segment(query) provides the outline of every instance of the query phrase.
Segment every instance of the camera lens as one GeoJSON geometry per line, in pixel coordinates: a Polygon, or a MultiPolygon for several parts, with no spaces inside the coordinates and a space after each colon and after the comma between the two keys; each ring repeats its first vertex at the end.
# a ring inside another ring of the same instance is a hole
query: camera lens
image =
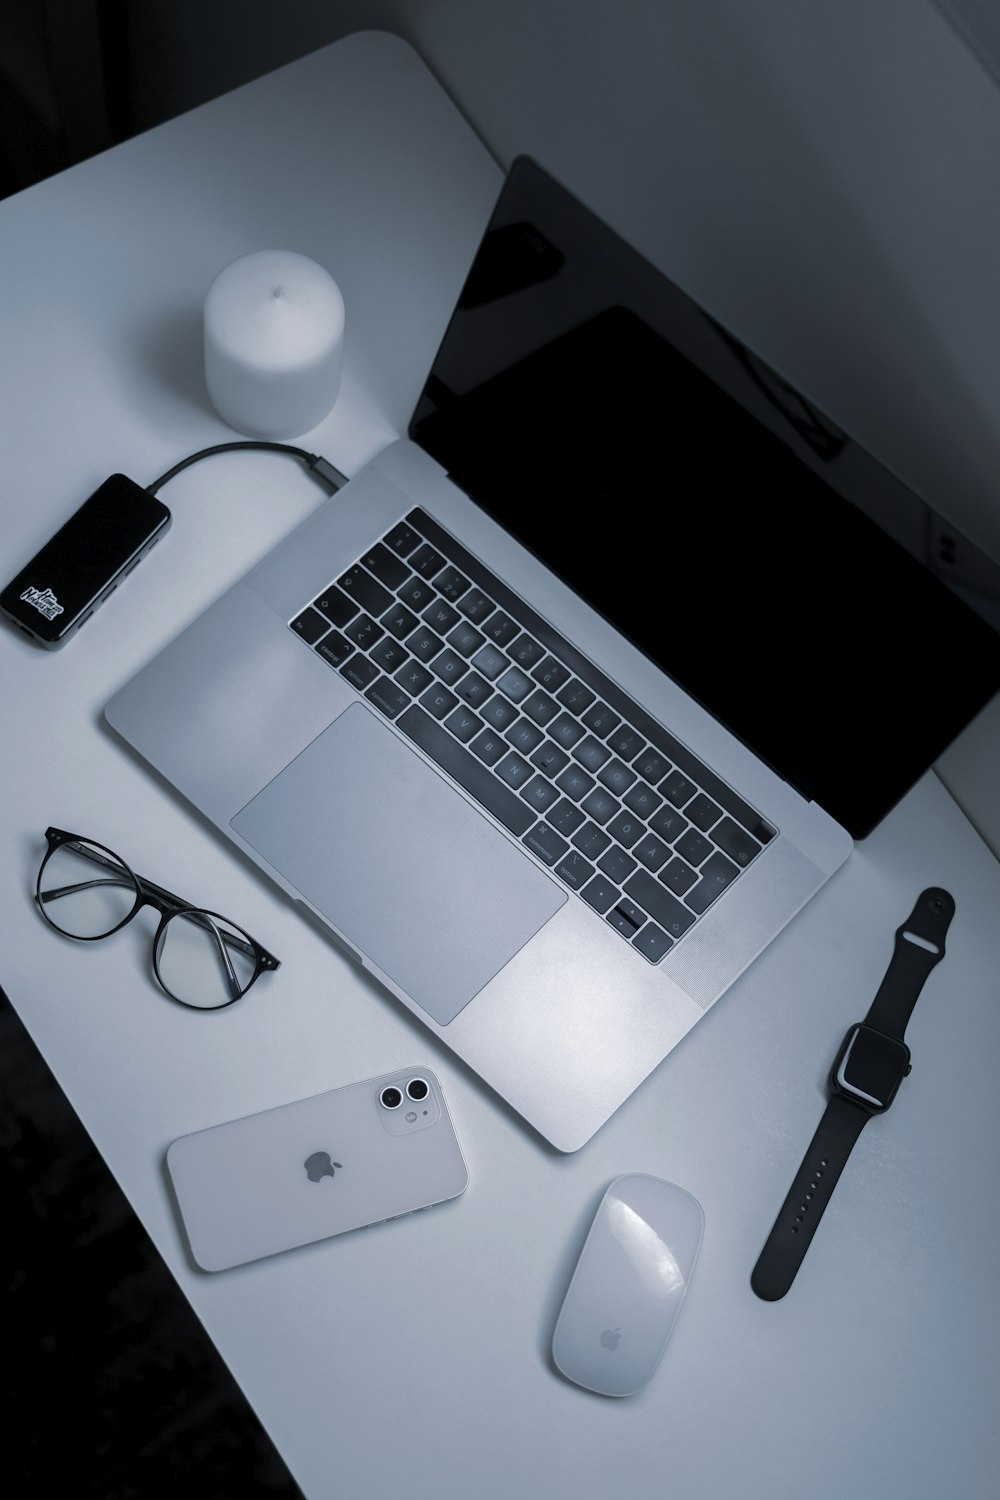
{"type": "Polygon", "coordinates": [[[396,1086],[387,1086],[380,1093],[380,1102],[386,1109],[395,1110],[401,1105],[403,1097],[401,1092],[396,1086]]]}
{"type": "Polygon", "coordinates": [[[428,1095],[429,1091],[429,1087],[425,1080],[421,1078],[414,1078],[409,1081],[407,1085],[407,1093],[411,1100],[418,1101],[424,1100],[428,1095]]]}

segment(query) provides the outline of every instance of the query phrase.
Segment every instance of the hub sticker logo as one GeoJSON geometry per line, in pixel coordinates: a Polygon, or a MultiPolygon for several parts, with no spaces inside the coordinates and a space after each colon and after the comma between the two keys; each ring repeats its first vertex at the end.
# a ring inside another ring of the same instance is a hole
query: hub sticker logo
{"type": "Polygon", "coordinates": [[[64,608],[58,601],[51,589],[47,588],[43,591],[30,586],[20,594],[20,599],[38,610],[46,619],[51,620],[60,614],[64,612],[64,608]]]}
{"type": "Polygon", "coordinates": [[[318,1182],[326,1176],[335,1177],[335,1169],[343,1169],[341,1163],[332,1161],[328,1152],[318,1151],[309,1156],[303,1164],[308,1178],[312,1182],[318,1182]]]}

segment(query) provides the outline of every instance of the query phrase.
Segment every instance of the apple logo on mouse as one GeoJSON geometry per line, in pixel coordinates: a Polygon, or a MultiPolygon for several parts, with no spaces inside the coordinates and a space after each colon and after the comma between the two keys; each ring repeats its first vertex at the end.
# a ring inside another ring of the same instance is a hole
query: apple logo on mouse
{"type": "Polygon", "coordinates": [[[621,1337],[621,1327],[613,1329],[606,1329],[602,1331],[600,1338],[601,1345],[606,1349],[612,1351],[617,1350],[621,1337]]]}
{"type": "Polygon", "coordinates": [[[319,1182],[323,1177],[335,1177],[335,1168],[342,1168],[342,1164],[338,1162],[333,1162],[328,1152],[318,1151],[311,1154],[304,1163],[306,1173],[310,1182],[319,1182]]]}

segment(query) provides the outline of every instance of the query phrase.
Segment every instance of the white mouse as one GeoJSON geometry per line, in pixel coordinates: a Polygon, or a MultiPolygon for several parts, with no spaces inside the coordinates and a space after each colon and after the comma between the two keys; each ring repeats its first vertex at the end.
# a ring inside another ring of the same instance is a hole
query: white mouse
{"type": "Polygon", "coordinates": [[[690,1193],[663,1179],[640,1173],[619,1176],[610,1184],[599,1206],[562,1305],[553,1336],[553,1357],[560,1372],[578,1385],[603,1395],[621,1397],[635,1394],[648,1382],[661,1360],[688,1287],[701,1245],[705,1218],[700,1205],[690,1193]]]}

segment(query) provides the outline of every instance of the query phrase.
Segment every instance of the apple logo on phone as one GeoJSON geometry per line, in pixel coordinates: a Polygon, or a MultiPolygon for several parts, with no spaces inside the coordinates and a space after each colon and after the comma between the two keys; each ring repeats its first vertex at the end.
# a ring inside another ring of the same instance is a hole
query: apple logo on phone
{"type": "Polygon", "coordinates": [[[332,1161],[328,1152],[319,1151],[310,1155],[303,1164],[308,1178],[312,1182],[318,1182],[326,1176],[335,1177],[335,1168],[343,1169],[341,1163],[332,1161]]]}
{"type": "Polygon", "coordinates": [[[619,1327],[615,1329],[605,1329],[601,1334],[600,1341],[602,1346],[606,1349],[612,1351],[617,1350],[621,1337],[621,1331],[619,1327]]]}

